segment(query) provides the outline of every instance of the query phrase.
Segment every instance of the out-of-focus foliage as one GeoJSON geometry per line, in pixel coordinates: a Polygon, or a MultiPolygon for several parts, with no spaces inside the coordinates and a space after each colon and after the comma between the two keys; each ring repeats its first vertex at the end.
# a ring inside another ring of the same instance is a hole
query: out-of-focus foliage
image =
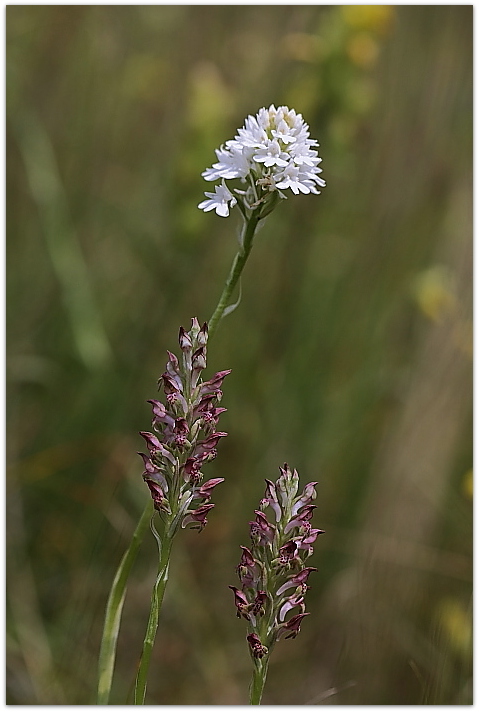
{"type": "MultiPolygon", "coordinates": [[[[214,150],[261,106],[286,104],[303,113],[320,148],[327,187],[320,196],[300,196],[281,203],[260,232],[244,274],[241,306],[222,323],[208,353],[210,370],[233,369],[224,387],[224,426],[229,433],[208,476],[226,478],[204,533],[184,532],[177,541],[151,672],[148,700],[154,704],[245,704],[251,667],[242,624],[237,621],[229,584],[235,584],[239,545],[248,543],[248,521],[268,479],[285,460],[298,469],[303,481],[319,480],[315,525],[327,530],[316,547],[307,618],[297,639],[281,642],[273,654],[264,704],[462,704],[471,702],[471,260],[472,6],[7,6],[7,201],[8,701],[13,704],[91,704],[94,699],[97,656],[109,583],[149,493],[142,482],[138,430],[149,427],[151,397],[181,324],[210,317],[235,250],[237,223],[196,209],[207,186],[199,175],[214,159],[214,150]]],[[[147,616],[155,565],[155,545],[148,536],[129,584],[112,701],[120,704],[129,699],[147,616]]]]}

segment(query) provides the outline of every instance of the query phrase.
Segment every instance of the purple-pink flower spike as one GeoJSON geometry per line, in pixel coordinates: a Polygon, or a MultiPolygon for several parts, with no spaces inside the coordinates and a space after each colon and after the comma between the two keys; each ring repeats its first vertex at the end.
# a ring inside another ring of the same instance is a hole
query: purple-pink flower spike
{"type": "Polygon", "coordinates": [[[238,616],[246,619],[248,623],[247,639],[251,656],[257,660],[269,655],[274,645],[282,637],[293,638],[299,633],[302,620],[306,615],[304,597],[309,587],[307,583],[309,576],[316,568],[304,565],[306,561],[313,552],[312,544],[322,530],[312,528],[310,523],[315,507],[312,503],[316,496],[315,482],[308,483],[298,496],[299,475],[286,464],[280,468],[281,474],[276,483],[266,479],[266,492],[255,515],[255,520],[250,522],[251,548],[242,546],[241,560],[237,568],[241,589],[231,586],[238,616]],[[264,513],[270,507],[273,521],[272,523],[264,513]]]}
{"type": "Polygon", "coordinates": [[[166,403],[153,399],[148,400],[152,407],[152,432],[140,432],[147,445],[149,455],[139,452],[144,462],[143,478],[148,486],[156,510],[174,517],[172,528],[174,533],[179,526],[203,529],[207,522],[207,515],[214,506],[210,501],[214,487],[224,479],[216,478],[203,482],[202,467],[215,458],[218,442],[228,433],[216,431],[219,417],[226,409],[218,407],[222,394],[221,388],[223,380],[231,370],[220,371],[207,381],[203,382],[200,377],[206,363],[208,328],[206,322],[202,327],[194,317],[189,333],[181,326],[179,333],[179,344],[182,354],[181,363],[175,354],[168,351],[168,359],[165,371],[159,379],[159,388],[163,387],[166,403]]]}

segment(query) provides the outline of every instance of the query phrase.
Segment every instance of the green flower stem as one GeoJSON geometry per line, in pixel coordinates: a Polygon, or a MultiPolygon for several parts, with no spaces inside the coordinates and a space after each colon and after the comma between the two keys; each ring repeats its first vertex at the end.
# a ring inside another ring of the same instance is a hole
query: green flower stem
{"type": "Polygon", "coordinates": [[[161,539],[152,525],[152,530],[157,540],[159,549],[159,558],[158,575],[153,589],[151,603],[150,613],[143,645],[143,649],[136,679],[134,701],[134,705],[143,705],[145,701],[148,674],[152,651],[157,631],[160,611],[168,579],[169,563],[174,534],[171,529],[171,521],[174,517],[171,515],[166,521],[163,535],[161,539]]]}
{"type": "Polygon", "coordinates": [[[241,274],[252,248],[254,235],[260,220],[260,209],[256,209],[247,220],[245,219],[240,242],[240,248],[235,257],[218,304],[208,323],[208,334],[210,339],[216,329],[218,324],[228,307],[231,296],[241,274]]]}
{"type": "Polygon", "coordinates": [[[107,604],[99,659],[98,678],[98,688],[97,705],[107,705],[109,700],[116,654],[116,648],[127,583],[129,575],[153,512],[153,503],[150,498],[135,529],[131,542],[120,563],[111,588],[107,604]]]}
{"type": "Polygon", "coordinates": [[[254,660],[254,667],[250,690],[250,705],[260,705],[268,671],[269,659],[269,655],[254,660]]]}

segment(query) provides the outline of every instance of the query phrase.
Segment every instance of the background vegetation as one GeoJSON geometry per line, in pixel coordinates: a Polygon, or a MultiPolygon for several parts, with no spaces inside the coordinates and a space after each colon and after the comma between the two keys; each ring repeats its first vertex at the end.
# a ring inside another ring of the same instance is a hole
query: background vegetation
{"type": "MultiPolygon", "coordinates": [[[[8,504],[7,684],[9,704],[93,704],[104,606],[112,577],[148,495],[141,478],[139,430],[150,427],[150,399],[181,324],[210,317],[235,250],[236,217],[225,220],[196,209],[207,186],[199,174],[214,161],[214,148],[233,135],[246,116],[273,102],[301,110],[320,144],[327,187],[320,196],[299,196],[280,205],[259,234],[244,276],[242,306],[222,323],[209,351],[209,370],[234,369],[225,384],[223,427],[230,432],[208,474],[227,478],[215,494],[216,507],[203,534],[184,532],[177,544],[153,661],[148,701],[153,704],[246,704],[250,669],[243,622],[237,621],[229,584],[235,584],[240,544],[248,543],[248,522],[269,479],[284,460],[298,468],[304,482],[319,480],[315,524],[327,532],[316,545],[306,621],[299,638],[280,643],[273,656],[264,704],[465,704],[471,702],[472,460],[471,450],[472,6],[7,6],[7,476],[8,504]]],[[[130,694],[147,617],[155,563],[155,543],[147,536],[128,588],[112,702],[123,704],[130,694]]]]}

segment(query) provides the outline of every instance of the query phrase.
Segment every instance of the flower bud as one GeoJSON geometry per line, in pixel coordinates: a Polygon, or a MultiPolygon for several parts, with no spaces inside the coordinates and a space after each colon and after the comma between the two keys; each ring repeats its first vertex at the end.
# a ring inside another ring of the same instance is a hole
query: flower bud
{"type": "Polygon", "coordinates": [[[192,350],[192,341],[189,335],[181,325],[179,332],[179,344],[182,351],[186,353],[192,350]]]}
{"type": "Polygon", "coordinates": [[[198,333],[197,337],[197,341],[198,345],[202,347],[206,346],[208,339],[208,326],[206,322],[205,322],[198,333]]]}
{"type": "Polygon", "coordinates": [[[205,347],[203,346],[198,349],[194,353],[192,357],[192,366],[194,370],[199,371],[203,370],[206,366],[206,354],[205,347]]]}

